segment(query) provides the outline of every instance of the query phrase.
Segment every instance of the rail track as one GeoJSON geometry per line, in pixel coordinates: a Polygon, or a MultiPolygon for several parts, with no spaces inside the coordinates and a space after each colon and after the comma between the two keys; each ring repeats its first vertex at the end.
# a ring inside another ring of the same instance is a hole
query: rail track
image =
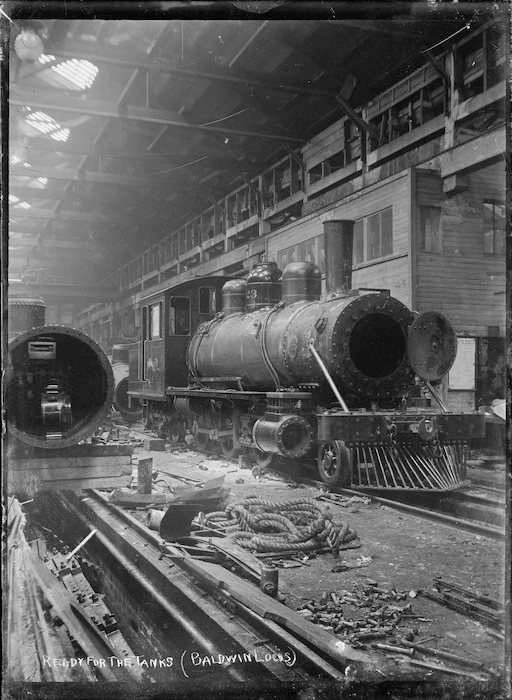
{"type": "MultiPolygon", "coordinates": [[[[465,531],[499,540],[505,538],[506,497],[505,471],[468,467],[467,472],[468,480],[467,484],[445,492],[407,491],[388,489],[344,489],[340,487],[331,487],[331,491],[344,495],[362,495],[370,497],[376,501],[416,516],[453,526],[465,531]]],[[[297,482],[325,489],[325,484],[313,476],[316,471],[313,464],[304,460],[293,461],[277,459],[274,464],[276,471],[291,477],[297,482]]],[[[198,454],[205,454],[209,456],[219,456],[218,451],[213,450],[197,451],[198,454]]]]}
{"type": "MultiPolygon", "coordinates": [[[[378,502],[419,517],[457,527],[459,529],[495,539],[503,539],[505,535],[506,502],[504,474],[499,472],[493,474],[485,470],[468,469],[468,483],[452,490],[443,492],[409,491],[387,489],[347,489],[334,487],[329,490],[342,495],[354,495],[367,496],[378,502]]],[[[282,471],[299,482],[325,489],[323,481],[303,476],[299,468],[287,469],[282,471]]]]}
{"type": "MultiPolygon", "coordinates": [[[[297,613],[261,592],[256,586],[232,572],[183,553],[178,547],[162,543],[160,537],[129,513],[108,502],[100,492],[86,491],[80,494],[69,492],[52,495],[55,500],[53,511],[60,520],[57,526],[66,528],[78,540],[93,529],[96,533],[85,546],[83,556],[105,574],[107,570],[117,572],[113,588],[110,573],[103,582],[105,591],[113,606],[123,600],[126,609],[126,592],[120,590],[123,585],[131,594],[131,604],[136,612],[124,616],[128,628],[137,622],[140,631],[152,627],[150,655],[173,659],[173,665],[165,667],[166,681],[171,677],[177,682],[195,680],[203,690],[209,679],[219,687],[216,672],[222,672],[225,693],[241,682],[263,690],[284,684],[295,688],[317,688],[320,693],[334,685],[339,689],[347,683],[347,667],[367,682],[382,684],[387,678],[406,680],[419,679],[417,671],[399,668],[377,655],[351,648],[329,633],[310,623],[297,613]]],[[[123,610],[115,610],[118,621],[123,619],[123,610]]]]}

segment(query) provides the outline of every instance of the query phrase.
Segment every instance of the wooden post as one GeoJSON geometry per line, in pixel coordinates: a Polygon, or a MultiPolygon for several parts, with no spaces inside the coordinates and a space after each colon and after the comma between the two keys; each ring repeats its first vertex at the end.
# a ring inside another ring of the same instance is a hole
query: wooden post
{"type": "Polygon", "coordinates": [[[148,458],[140,458],[138,464],[137,489],[137,493],[142,494],[152,494],[152,473],[153,457],[148,458]]]}

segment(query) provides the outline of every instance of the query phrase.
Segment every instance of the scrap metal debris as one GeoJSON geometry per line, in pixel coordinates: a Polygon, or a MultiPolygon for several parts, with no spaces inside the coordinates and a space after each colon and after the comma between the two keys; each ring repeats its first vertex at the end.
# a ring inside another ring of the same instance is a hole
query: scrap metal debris
{"type": "Polygon", "coordinates": [[[355,584],[352,591],[346,590],[324,592],[319,600],[311,599],[305,600],[297,609],[310,621],[333,630],[337,634],[341,634],[343,640],[359,647],[369,640],[376,640],[396,636],[412,641],[419,632],[417,628],[398,628],[402,622],[415,619],[410,603],[400,604],[408,599],[408,591],[398,591],[394,588],[386,589],[378,587],[378,582],[368,579],[365,584],[355,584]],[[358,608],[361,615],[355,619],[349,609],[358,608]]]}

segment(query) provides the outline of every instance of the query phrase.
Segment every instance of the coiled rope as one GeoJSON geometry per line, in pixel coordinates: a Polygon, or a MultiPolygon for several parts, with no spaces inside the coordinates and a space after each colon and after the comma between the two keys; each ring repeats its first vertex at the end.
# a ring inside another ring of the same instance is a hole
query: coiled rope
{"type": "Polygon", "coordinates": [[[270,501],[256,497],[249,497],[241,501],[228,505],[225,510],[206,514],[206,522],[210,524],[222,525],[229,534],[230,539],[242,547],[256,552],[303,551],[313,551],[328,546],[333,553],[337,554],[341,546],[357,539],[357,533],[345,522],[334,522],[332,512],[327,508],[321,508],[314,499],[306,498],[283,501],[270,501]]]}

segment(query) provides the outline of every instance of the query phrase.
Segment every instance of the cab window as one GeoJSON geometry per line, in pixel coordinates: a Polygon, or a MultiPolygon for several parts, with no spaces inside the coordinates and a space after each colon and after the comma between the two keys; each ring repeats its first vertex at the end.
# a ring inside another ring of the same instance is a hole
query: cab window
{"type": "Polygon", "coordinates": [[[169,335],[185,336],[190,335],[191,329],[190,299],[185,297],[171,297],[169,309],[169,335]]]}
{"type": "Polygon", "coordinates": [[[149,307],[149,339],[152,340],[157,339],[162,337],[162,302],[154,304],[149,307]]]}
{"type": "Polygon", "coordinates": [[[214,287],[199,287],[199,314],[211,315],[215,314],[216,310],[216,291],[214,287]]]}

